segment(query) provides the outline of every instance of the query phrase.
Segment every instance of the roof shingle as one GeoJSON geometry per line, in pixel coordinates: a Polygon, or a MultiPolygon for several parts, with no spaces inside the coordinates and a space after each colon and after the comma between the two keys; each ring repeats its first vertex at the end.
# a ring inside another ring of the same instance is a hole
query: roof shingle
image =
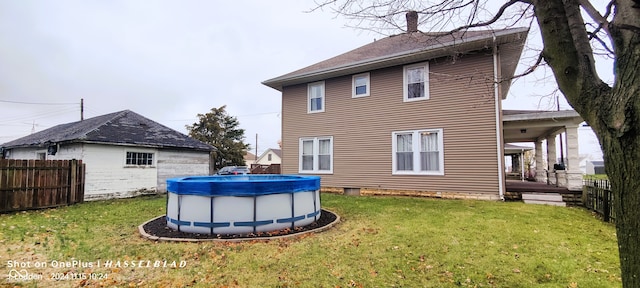
{"type": "Polygon", "coordinates": [[[510,28],[512,29],[475,31],[471,30],[449,33],[425,33],[421,32],[405,33],[384,38],[370,43],[350,51],[306,67],[263,82],[263,84],[278,90],[284,86],[310,82],[329,77],[335,77],[375,69],[410,63],[418,60],[413,57],[419,57],[421,62],[425,59],[457,54],[484,48],[491,48],[494,44],[498,45],[513,42],[524,42],[528,30],[524,28],[510,28]]]}
{"type": "Polygon", "coordinates": [[[30,147],[44,147],[52,143],[71,143],[75,142],[112,144],[117,145],[136,145],[163,148],[191,149],[205,151],[210,151],[216,149],[211,146],[151,120],[129,110],[122,111],[95,117],[80,121],[58,125],[53,127],[0,145],[5,148],[30,147]]]}

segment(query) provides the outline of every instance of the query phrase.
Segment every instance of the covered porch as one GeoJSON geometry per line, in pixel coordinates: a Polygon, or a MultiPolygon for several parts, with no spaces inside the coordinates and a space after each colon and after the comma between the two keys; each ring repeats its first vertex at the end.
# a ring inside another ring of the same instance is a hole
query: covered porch
{"type": "MultiPolygon", "coordinates": [[[[521,181],[528,179],[554,187],[558,187],[573,191],[582,191],[582,173],[579,167],[579,154],[578,127],[584,120],[574,110],[548,111],[516,110],[503,110],[503,137],[505,145],[504,155],[518,158],[518,168],[514,163],[512,174],[521,173],[521,181]],[[525,149],[518,143],[533,143],[534,148],[528,148],[529,150],[533,149],[534,155],[527,167],[524,161],[525,149]]],[[[507,193],[512,192],[514,184],[507,180],[506,187],[507,193]]],[[[542,189],[542,186],[532,186],[528,189],[536,187],[542,189]]]]}

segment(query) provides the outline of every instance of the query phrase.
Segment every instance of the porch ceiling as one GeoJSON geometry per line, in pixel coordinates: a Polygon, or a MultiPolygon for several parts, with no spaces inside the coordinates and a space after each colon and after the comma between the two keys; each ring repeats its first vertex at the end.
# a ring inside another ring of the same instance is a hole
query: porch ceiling
{"type": "Polygon", "coordinates": [[[565,126],[576,126],[584,121],[577,112],[572,110],[552,111],[538,111],[516,110],[503,110],[503,131],[504,143],[523,142],[534,142],[538,139],[543,139],[562,132],[565,126]]]}

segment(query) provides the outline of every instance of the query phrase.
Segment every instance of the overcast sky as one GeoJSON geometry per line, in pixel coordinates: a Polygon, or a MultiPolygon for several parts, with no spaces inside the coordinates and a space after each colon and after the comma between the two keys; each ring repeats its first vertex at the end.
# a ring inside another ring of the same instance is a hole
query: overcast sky
{"type": "MultiPolygon", "coordinates": [[[[185,125],[195,123],[197,113],[207,113],[211,108],[226,105],[230,115],[237,117],[254,152],[258,133],[258,155],[268,148],[276,148],[280,135],[280,92],[265,86],[261,82],[304,67],[361,46],[384,36],[367,31],[347,28],[348,21],[327,11],[305,12],[314,7],[314,1],[279,0],[275,1],[119,1],[115,0],[103,1],[84,0],[70,1],[0,0],[0,144],[64,123],[80,120],[80,99],[84,98],[84,117],[88,118],[127,109],[186,134],[185,125]]],[[[548,73],[542,72],[527,79],[516,81],[503,105],[505,109],[550,109],[555,107],[551,97],[541,97],[555,88],[554,82],[543,79],[548,73]]],[[[581,153],[595,153],[598,147],[594,137],[580,139],[587,146],[581,153]]],[[[562,100],[562,109],[571,108],[562,100]]]]}

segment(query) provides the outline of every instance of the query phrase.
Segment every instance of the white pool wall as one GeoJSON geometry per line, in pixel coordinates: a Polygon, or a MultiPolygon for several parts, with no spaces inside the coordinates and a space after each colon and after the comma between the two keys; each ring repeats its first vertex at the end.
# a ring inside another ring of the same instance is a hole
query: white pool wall
{"type": "Polygon", "coordinates": [[[258,232],[268,232],[309,225],[319,219],[321,210],[319,189],[311,191],[286,192],[251,196],[224,196],[182,195],[169,191],[167,202],[167,226],[172,229],[190,233],[211,234],[240,234],[258,232]]]}

